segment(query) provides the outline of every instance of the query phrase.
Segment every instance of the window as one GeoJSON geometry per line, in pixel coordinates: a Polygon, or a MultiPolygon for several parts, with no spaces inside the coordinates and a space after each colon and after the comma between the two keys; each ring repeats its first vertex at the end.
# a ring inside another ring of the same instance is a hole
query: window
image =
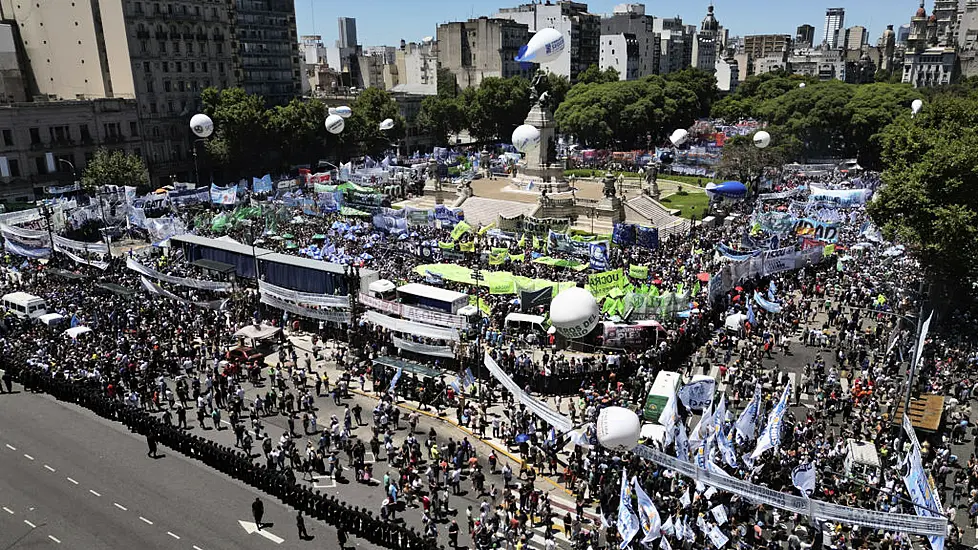
{"type": "Polygon", "coordinates": [[[39,128],[30,128],[30,132],[31,142],[32,145],[37,145],[41,143],[39,128]]]}
{"type": "Polygon", "coordinates": [[[137,121],[130,121],[129,125],[130,129],[130,135],[133,137],[138,137],[139,135],[138,125],[137,121]]]}
{"type": "Polygon", "coordinates": [[[12,130],[8,129],[4,129],[2,133],[3,133],[3,142],[5,146],[13,146],[12,130]]]}
{"type": "Polygon", "coordinates": [[[149,93],[154,93],[155,91],[154,87],[155,89],[154,83],[152,80],[148,79],[146,81],[146,91],[149,93]]]}
{"type": "Polygon", "coordinates": [[[169,72],[169,62],[165,61],[162,64],[162,72],[167,73],[169,72]]]}
{"type": "Polygon", "coordinates": [[[173,113],[174,111],[174,105],[172,100],[167,102],[167,112],[169,113],[173,113]]]}
{"type": "Polygon", "coordinates": [[[160,51],[161,53],[165,53],[167,52],[167,48],[166,43],[165,41],[160,41],[159,43],[160,51]]]}
{"type": "Polygon", "coordinates": [[[216,45],[216,52],[219,54],[223,54],[223,43],[221,42],[217,42],[216,45]]]}
{"type": "Polygon", "coordinates": [[[57,143],[62,143],[66,142],[70,140],[70,130],[68,126],[56,126],[52,127],[49,127],[49,130],[51,141],[57,143]]]}
{"type": "Polygon", "coordinates": [[[164,92],[170,92],[171,90],[171,83],[169,80],[165,80],[164,83],[164,92]]]}
{"type": "Polygon", "coordinates": [[[202,72],[208,72],[208,62],[204,61],[206,62],[202,62],[201,67],[202,72]]]}
{"type": "Polygon", "coordinates": [[[178,73],[182,72],[182,69],[183,65],[181,61],[176,61],[175,64],[176,72],[178,73]]]}
{"type": "Polygon", "coordinates": [[[219,65],[219,70],[220,74],[224,74],[225,72],[225,64],[222,62],[220,62],[219,65]]]}
{"type": "Polygon", "coordinates": [[[142,2],[136,2],[135,5],[135,12],[140,14],[143,13],[143,7],[142,2]]]}
{"type": "Polygon", "coordinates": [[[41,156],[42,157],[34,157],[36,172],[38,174],[44,174],[48,173],[46,161],[45,157],[41,156]]]}
{"type": "Polygon", "coordinates": [[[153,114],[157,114],[158,112],[158,108],[156,103],[155,102],[150,104],[150,113],[153,114]]]}
{"type": "Polygon", "coordinates": [[[90,132],[88,124],[79,124],[80,137],[83,142],[90,142],[92,141],[90,132]]]}
{"type": "Polygon", "coordinates": [[[141,52],[144,53],[148,53],[149,49],[147,41],[144,40],[140,42],[141,48],[141,52]]]}
{"type": "Polygon", "coordinates": [[[8,164],[9,170],[11,177],[21,177],[21,172],[19,166],[19,159],[8,159],[8,164]]]}
{"type": "Polygon", "coordinates": [[[143,66],[144,72],[149,73],[151,72],[151,66],[150,62],[146,61],[144,63],[143,61],[143,66]]]}

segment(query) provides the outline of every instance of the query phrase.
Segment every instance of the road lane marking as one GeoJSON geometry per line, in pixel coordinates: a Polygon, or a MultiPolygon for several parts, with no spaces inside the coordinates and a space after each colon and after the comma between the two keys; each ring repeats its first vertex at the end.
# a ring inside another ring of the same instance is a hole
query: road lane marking
{"type": "Polygon", "coordinates": [[[70,477],[66,477],[67,480],[73,484],[77,485],[80,483],[70,477]]]}
{"type": "Polygon", "coordinates": [[[61,541],[52,535],[48,535],[48,538],[58,544],[61,544],[61,541]]]}
{"type": "Polygon", "coordinates": [[[95,491],[90,489],[89,492],[95,496],[97,497],[101,497],[101,494],[95,491]]]}
{"type": "Polygon", "coordinates": [[[195,550],[203,550],[203,549],[196,545],[194,545],[191,547],[195,550]]]}
{"type": "Polygon", "coordinates": [[[167,534],[177,540],[180,540],[181,537],[169,531],[167,531],[167,534]]]}
{"type": "Polygon", "coordinates": [[[56,470],[50,466],[46,464],[44,465],[45,469],[46,469],[52,472],[56,472],[56,470]]]}
{"type": "Polygon", "coordinates": [[[121,510],[125,511],[129,510],[127,508],[122,505],[118,503],[113,503],[115,507],[116,507],[121,510]]]}
{"type": "Polygon", "coordinates": [[[25,519],[24,522],[26,524],[33,529],[36,528],[36,525],[31,522],[30,521],[25,519]]]}
{"type": "Polygon", "coordinates": [[[18,450],[13,446],[9,444],[6,444],[6,447],[11,450],[14,451],[18,450]]]}
{"type": "Polygon", "coordinates": [[[154,523],[146,518],[141,516],[139,516],[139,519],[145,523],[149,525],[153,525],[154,523]]]}
{"type": "Polygon", "coordinates": [[[33,461],[36,460],[32,456],[25,453],[23,456],[29,460],[33,461]]]}
{"type": "Polygon", "coordinates": [[[3,507],[3,510],[12,515],[14,514],[14,511],[7,507],[3,507]]]}

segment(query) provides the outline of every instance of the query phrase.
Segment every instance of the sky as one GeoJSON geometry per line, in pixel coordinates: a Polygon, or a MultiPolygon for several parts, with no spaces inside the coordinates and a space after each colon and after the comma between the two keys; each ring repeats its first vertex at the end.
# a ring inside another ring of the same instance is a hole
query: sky
{"type": "MultiPolygon", "coordinates": [[[[420,42],[425,36],[435,36],[437,24],[493,14],[501,7],[514,7],[528,0],[294,0],[299,35],[320,34],[326,46],[333,46],[338,34],[337,17],[353,17],[357,20],[358,42],[364,46],[384,45],[397,46],[401,40],[420,42]]],[[[919,5],[919,0],[830,0],[830,5],[808,0],[715,0],[715,14],[721,25],[730,30],[731,37],[756,34],[795,34],[796,28],[804,23],[816,27],[816,41],[820,42],[823,34],[825,7],[842,7],[846,8],[845,27],[861,25],[869,30],[870,44],[874,45],[888,23],[897,27],[907,24],[919,5]]],[[[665,17],[681,16],[685,23],[698,25],[706,14],[709,0],[649,0],[645,2],[647,14],[665,17]]],[[[609,15],[621,0],[594,0],[588,2],[589,12],[609,15]]],[[[928,14],[933,6],[933,0],[927,0],[928,14]]]]}

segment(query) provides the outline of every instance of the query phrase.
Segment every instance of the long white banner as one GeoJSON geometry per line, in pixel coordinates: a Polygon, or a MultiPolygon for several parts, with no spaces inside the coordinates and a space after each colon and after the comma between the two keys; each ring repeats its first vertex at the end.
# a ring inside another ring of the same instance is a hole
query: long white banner
{"type": "Polygon", "coordinates": [[[349,323],[351,317],[349,311],[339,311],[310,307],[282,300],[272,294],[265,293],[261,295],[260,301],[265,304],[299,316],[316,319],[341,323],[349,323]]]}
{"type": "Polygon", "coordinates": [[[219,282],[177,277],[163,274],[130,258],[128,258],[126,266],[130,269],[145,276],[177,285],[204,290],[219,291],[217,292],[229,291],[232,287],[232,283],[219,282]]]}
{"type": "Polygon", "coordinates": [[[259,290],[262,295],[268,294],[282,301],[287,301],[310,306],[323,307],[341,308],[350,309],[350,300],[349,296],[343,296],[300,292],[270,284],[263,281],[259,281],[259,290]]]}
{"type": "Polygon", "coordinates": [[[442,340],[458,342],[460,340],[458,331],[453,328],[443,328],[401,319],[396,319],[374,311],[366,311],[365,316],[366,320],[374,324],[382,326],[393,331],[407,333],[442,340]]]}
{"type": "Polygon", "coordinates": [[[205,302],[195,302],[181,297],[171,292],[164,289],[144,276],[140,276],[141,281],[145,289],[152,294],[199,307],[218,310],[223,309],[228,300],[216,300],[205,302]]]}
{"type": "Polygon", "coordinates": [[[384,300],[363,293],[359,293],[359,301],[367,306],[383,312],[401,316],[413,320],[425,323],[465,330],[470,325],[467,318],[463,316],[450,314],[384,300]]]}
{"type": "Polygon", "coordinates": [[[454,358],[455,354],[453,350],[450,346],[437,346],[419,343],[393,336],[393,340],[395,347],[415,353],[432,356],[450,358],[454,358]]]}

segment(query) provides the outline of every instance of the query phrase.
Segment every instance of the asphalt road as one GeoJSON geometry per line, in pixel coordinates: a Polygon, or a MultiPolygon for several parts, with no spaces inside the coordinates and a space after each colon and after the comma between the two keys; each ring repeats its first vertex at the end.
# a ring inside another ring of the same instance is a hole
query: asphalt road
{"type": "MultiPolygon", "coordinates": [[[[52,548],[103,549],[154,548],[209,550],[225,548],[247,549],[337,547],[336,530],[306,517],[306,528],[314,538],[307,542],[298,540],[294,511],[251,488],[162,446],[163,459],[149,459],[145,440],[120,424],[107,421],[79,407],[58,402],[49,396],[24,393],[0,396],[0,472],[0,545],[1,549],[52,548]],[[266,530],[274,535],[270,538],[247,533],[238,521],[252,521],[250,504],[256,496],[264,501],[266,530]]],[[[378,547],[351,538],[351,544],[370,550],[378,547]]]]}

